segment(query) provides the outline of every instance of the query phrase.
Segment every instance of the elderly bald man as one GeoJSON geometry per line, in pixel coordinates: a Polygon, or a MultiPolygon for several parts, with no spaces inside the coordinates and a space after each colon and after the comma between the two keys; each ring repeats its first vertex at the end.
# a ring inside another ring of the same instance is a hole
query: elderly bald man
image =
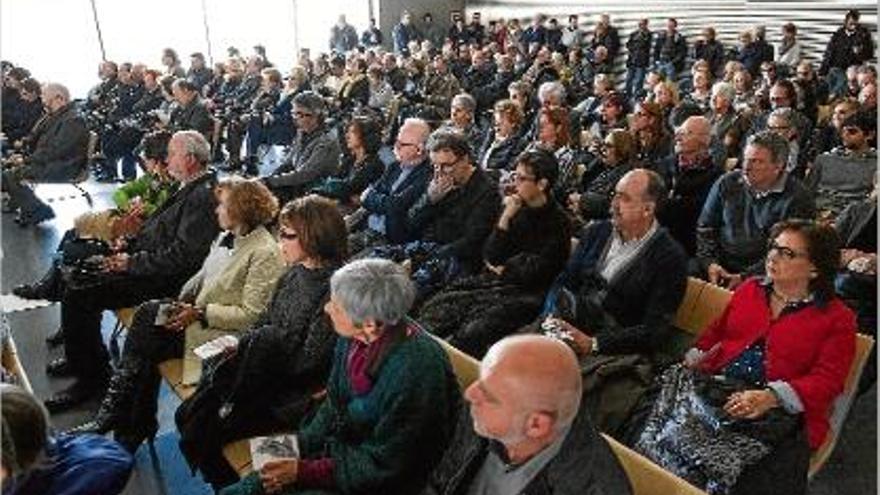
{"type": "Polygon", "coordinates": [[[9,208],[20,210],[16,220],[23,227],[40,223],[55,216],[51,207],[41,201],[24,182],[69,182],[78,177],[84,170],[87,164],[88,132],[84,121],[73,108],[67,88],[58,83],[47,83],[43,85],[41,97],[47,113],[34,127],[29,136],[30,141],[33,145],[29,154],[13,156],[4,166],[2,189],[10,194],[9,208]]]}
{"type": "Polygon", "coordinates": [[[471,414],[461,414],[455,436],[423,494],[472,494],[481,495],[526,493],[539,495],[631,494],[630,485],[617,459],[580,407],[582,386],[580,371],[574,352],[561,341],[538,335],[521,335],[505,338],[492,346],[481,363],[480,377],[464,391],[471,414]]]}

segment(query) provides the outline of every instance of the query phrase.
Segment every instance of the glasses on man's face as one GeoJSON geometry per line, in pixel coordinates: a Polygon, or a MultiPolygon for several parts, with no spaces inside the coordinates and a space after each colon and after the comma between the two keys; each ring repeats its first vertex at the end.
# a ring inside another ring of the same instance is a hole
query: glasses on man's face
{"type": "Polygon", "coordinates": [[[518,173],[519,172],[513,172],[511,175],[511,180],[517,183],[528,182],[534,182],[538,179],[536,177],[518,173]]]}
{"type": "Polygon", "coordinates": [[[415,143],[410,143],[398,140],[397,139],[393,145],[397,148],[403,148],[407,147],[416,146],[419,144],[415,143]]]}
{"type": "Polygon", "coordinates": [[[769,255],[775,252],[777,255],[783,259],[789,260],[793,260],[799,257],[805,257],[808,255],[806,253],[800,252],[786,246],[782,246],[776,243],[777,242],[773,242],[769,245],[768,254],[769,255]]]}
{"type": "Polygon", "coordinates": [[[787,130],[791,127],[787,125],[777,125],[773,126],[769,125],[768,124],[767,129],[773,131],[782,131],[787,130]]]}
{"type": "Polygon", "coordinates": [[[453,171],[460,160],[456,160],[454,161],[445,163],[441,162],[434,162],[434,168],[444,173],[448,173],[453,171]]]}
{"type": "Polygon", "coordinates": [[[312,117],[315,115],[312,113],[300,111],[294,111],[292,113],[295,118],[305,118],[312,117]]]}
{"type": "Polygon", "coordinates": [[[279,238],[284,241],[290,241],[298,239],[298,233],[291,231],[287,231],[283,229],[279,231],[279,238]]]}

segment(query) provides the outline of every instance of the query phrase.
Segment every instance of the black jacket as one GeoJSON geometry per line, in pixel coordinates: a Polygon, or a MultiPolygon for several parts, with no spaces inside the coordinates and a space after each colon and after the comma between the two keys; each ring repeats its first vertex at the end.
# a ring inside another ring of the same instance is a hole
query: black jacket
{"type": "MultiPolygon", "coordinates": [[[[560,451],[531,481],[520,495],[630,495],[632,491],[629,481],[620,463],[608,444],[595,428],[586,412],[586,408],[582,406],[562,444],[560,451]]],[[[469,411],[465,408],[460,409],[455,433],[447,450],[432,474],[422,495],[466,495],[473,480],[490,450],[490,442],[475,433],[469,411]]]]}
{"type": "Polygon", "coordinates": [[[87,165],[87,151],[89,134],[84,121],[73,108],[71,103],[54,113],[47,115],[34,126],[30,136],[30,141],[33,145],[32,152],[27,158],[26,165],[30,170],[30,177],[36,182],[67,181],[77,177],[87,165]]]}
{"type": "Polygon", "coordinates": [[[490,129],[487,133],[479,152],[478,165],[488,171],[501,170],[512,171],[515,167],[515,160],[520,153],[525,149],[528,143],[527,140],[522,138],[518,132],[504,140],[493,148],[492,145],[495,140],[495,129],[490,129]]]}
{"type": "Polygon", "coordinates": [[[407,216],[408,212],[425,191],[431,179],[433,171],[431,164],[426,160],[415,166],[413,170],[396,189],[392,190],[393,186],[402,172],[402,168],[398,162],[390,164],[379,179],[369,187],[369,191],[362,201],[363,208],[372,214],[384,215],[385,221],[385,238],[391,244],[400,244],[414,239],[407,227],[407,216]]]}
{"type": "Polygon", "coordinates": [[[198,98],[194,98],[190,103],[185,106],[177,106],[171,114],[169,127],[173,132],[184,130],[195,130],[200,132],[210,143],[212,139],[214,123],[212,118],[206,107],[198,98]]]}
{"type": "Polygon", "coordinates": [[[875,49],[872,33],[863,26],[859,26],[853,34],[848,35],[844,27],[839,28],[832,36],[825,50],[822,63],[819,70],[819,75],[825,75],[832,68],[838,68],[845,70],[852,65],[859,65],[873,58],[875,49]]]}
{"type": "Polygon", "coordinates": [[[145,221],[139,233],[129,244],[128,250],[131,255],[129,273],[140,276],[164,276],[186,279],[198,271],[209,251],[211,244],[220,231],[215,214],[216,200],[213,189],[217,179],[213,173],[207,173],[184,186],[171,197],[152,215],[145,221]]]}
{"type": "Polygon", "coordinates": [[[683,35],[679,32],[675,31],[670,52],[664,53],[664,48],[669,32],[664,30],[660,32],[655,36],[655,40],[653,52],[653,58],[654,62],[665,63],[671,63],[677,71],[683,70],[687,53],[687,44],[683,35]]]}
{"type": "Polygon", "coordinates": [[[666,160],[663,167],[673,173],[665,178],[669,188],[669,196],[662,206],[658,214],[659,221],[668,228],[671,235],[682,245],[689,256],[694,256],[696,252],[696,226],[704,204],[713,185],[724,171],[721,164],[709,157],[698,166],[682,169],[678,164],[678,157],[674,155],[666,160]]]}
{"type": "Polygon", "coordinates": [[[421,240],[435,242],[442,245],[438,255],[453,255],[462,263],[465,273],[472,273],[478,270],[482,263],[481,256],[482,247],[492,230],[501,210],[501,199],[497,187],[482,170],[476,169],[471,177],[465,185],[449,193],[436,203],[431,203],[426,191],[409,212],[408,219],[409,230],[421,240]]]}
{"type": "Polygon", "coordinates": [[[651,31],[643,31],[636,29],[630,35],[626,45],[628,51],[628,55],[626,63],[626,67],[635,67],[646,68],[650,65],[651,49],[653,34],[651,31]]]}
{"type": "Polygon", "coordinates": [[[611,221],[594,221],[585,227],[580,235],[580,241],[565,270],[551,288],[545,306],[545,313],[555,313],[564,316],[566,312],[557,313],[564,303],[562,288],[575,295],[575,308],[568,311],[575,326],[593,332],[600,353],[606,355],[638,353],[651,357],[663,357],[657,355],[668,338],[672,321],[684,295],[687,284],[687,258],[681,247],[662,226],[642,249],[638,256],[606,283],[600,274],[599,262],[611,240],[613,229],[611,221]]]}

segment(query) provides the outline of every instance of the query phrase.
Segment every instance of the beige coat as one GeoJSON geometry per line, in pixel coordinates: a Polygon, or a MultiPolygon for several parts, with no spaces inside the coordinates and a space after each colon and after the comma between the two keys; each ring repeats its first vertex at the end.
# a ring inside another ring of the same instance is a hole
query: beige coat
{"type": "MultiPolygon", "coordinates": [[[[244,330],[250,327],[267,306],[278,280],[285,270],[283,258],[277,242],[264,227],[259,227],[249,234],[235,237],[232,256],[220,273],[205,284],[205,265],[181,289],[180,299],[191,299],[195,293],[195,306],[204,309],[208,327],[204,327],[200,322],[195,322],[186,329],[184,383],[192,383],[198,380],[199,361],[192,352],[193,348],[220,336],[244,330]]],[[[212,244],[211,253],[215,252],[223,234],[212,244]]]]}

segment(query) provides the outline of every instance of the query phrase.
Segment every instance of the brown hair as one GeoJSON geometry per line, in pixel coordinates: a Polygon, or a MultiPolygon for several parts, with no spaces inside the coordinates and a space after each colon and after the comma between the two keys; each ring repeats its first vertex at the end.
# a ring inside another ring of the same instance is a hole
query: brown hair
{"type": "Polygon", "coordinates": [[[548,122],[556,128],[557,140],[557,146],[561,147],[569,145],[571,141],[570,135],[568,111],[564,108],[560,107],[548,108],[546,107],[541,109],[541,116],[546,116],[548,122]]]}
{"type": "Polygon", "coordinates": [[[346,226],[343,218],[333,201],[313,194],[288,202],[283,208],[280,215],[280,221],[281,225],[295,229],[299,237],[300,244],[307,255],[318,260],[322,265],[340,265],[348,258],[348,247],[346,226]]]}
{"type": "Polygon", "coordinates": [[[226,202],[229,215],[234,221],[240,224],[249,232],[258,227],[270,224],[278,213],[279,206],[276,198],[268,188],[260,181],[233,177],[219,182],[215,189],[215,193],[218,197],[223,192],[227,193],[226,202]]]}
{"type": "Polygon", "coordinates": [[[523,110],[512,100],[506,98],[495,103],[494,108],[494,112],[501,115],[504,118],[513,123],[515,127],[519,128],[523,121],[524,117],[523,110]]]}

